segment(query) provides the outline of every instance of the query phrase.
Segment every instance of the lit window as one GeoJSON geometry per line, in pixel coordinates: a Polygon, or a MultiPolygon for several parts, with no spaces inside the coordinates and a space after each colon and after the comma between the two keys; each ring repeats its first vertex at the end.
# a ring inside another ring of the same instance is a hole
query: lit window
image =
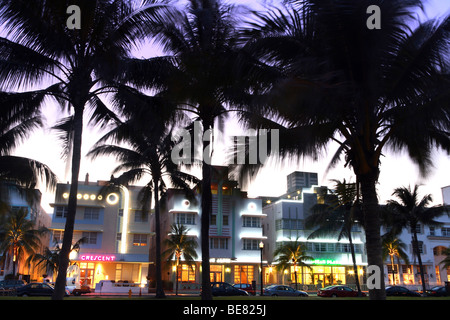
{"type": "Polygon", "coordinates": [[[147,246],[147,235],[145,234],[134,234],[133,237],[133,246],[147,246]]]}

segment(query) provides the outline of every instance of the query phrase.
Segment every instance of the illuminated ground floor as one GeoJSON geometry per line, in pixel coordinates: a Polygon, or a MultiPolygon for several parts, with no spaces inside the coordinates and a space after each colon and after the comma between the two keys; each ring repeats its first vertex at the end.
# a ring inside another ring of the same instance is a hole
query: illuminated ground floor
{"type": "Polygon", "coordinates": [[[79,280],[81,285],[86,285],[93,289],[94,289],[99,282],[103,280],[109,280],[115,283],[136,284],[147,284],[148,267],[149,263],[144,260],[149,259],[144,255],[109,254],[80,254],[76,259],[72,260],[72,263],[76,263],[79,268],[79,280]]]}
{"type": "MultiPolygon", "coordinates": [[[[263,280],[264,286],[271,284],[278,284],[295,285],[293,284],[307,285],[313,287],[322,287],[334,284],[356,284],[355,274],[353,266],[343,266],[315,265],[307,267],[293,267],[283,270],[278,270],[276,266],[265,263],[263,267],[263,280]]],[[[238,284],[242,283],[253,284],[259,287],[261,282],[260,264],[245,264],[235,263],[221,264],[211,263],[210,268],[210,278],[211,282],[227,282],[231,284],[238,284]]],[[[170,280],[175,286],[177,281],[180,289],[191,289],[198,288],[201,281],[201,266],[198,262],[197,264],[190,266],[186,264],[173,265],[170,274],[170,280]]],[[[365,266],[358,266],[358,275],[360,283],[365,280],[365,266]]]]}
{"type": "MultiPolygon", "coordinates": [[[[419,265],[407,265],[403,264],[401,265],[396,264],[392,265],[387,265],[388,284],[405,285],[422,285],[422,280],[419,265]]],[[[432,265],[424,264],[424,280],[427,285],[444,285],[446,281],[450,281],[450,268],[444,268],[440,265],[432,265]]]]}

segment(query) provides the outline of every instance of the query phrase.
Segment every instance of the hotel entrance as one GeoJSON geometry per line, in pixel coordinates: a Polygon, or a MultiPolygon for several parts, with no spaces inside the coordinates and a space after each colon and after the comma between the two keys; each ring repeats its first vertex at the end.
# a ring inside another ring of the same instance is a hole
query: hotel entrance
{"type": "Polygon", "coordinates": [[[213,282],[222,282],[223,280],[223,275],[222,266],[220,265],[210,265],[210,281],[213,282]]]}
{"type": "MultiPolygon", "coordinates": [[[[346,268],[338,266],[330,267],[332,266],[311,266],[311,268],[305,267],[297,267],[297,283],[310,284],[326,286],[334,284],[346,284],[346,268]]],[[[295,272],[294,267],[291,267],[290,273],[292,282],[295,283],[295,272]]]]}
{"type": "Polygon", "coordinates": [[[94,283],[95,265],[96,264],[92,263],[81,262],[80,265],[80,279],[81,285],[86,285],[90,287],[92,287],[94,283]]]}

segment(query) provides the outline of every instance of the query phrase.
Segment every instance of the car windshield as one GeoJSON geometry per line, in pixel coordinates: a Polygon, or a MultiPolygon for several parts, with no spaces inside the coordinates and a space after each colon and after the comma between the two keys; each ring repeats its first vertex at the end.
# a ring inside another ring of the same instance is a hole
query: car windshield
{"type": "Polygon", "coordinates": [[[443,287],[439,286],[436,286],[434,287],[433,287],[429,290],[438,290],[443,287]]]}
{"type": "Polygon", "coordinates": [[[324,288],[322,289],[324,290],[328,290],[335,289],[338,287],[334,286],[328,286],[324,288]]]}

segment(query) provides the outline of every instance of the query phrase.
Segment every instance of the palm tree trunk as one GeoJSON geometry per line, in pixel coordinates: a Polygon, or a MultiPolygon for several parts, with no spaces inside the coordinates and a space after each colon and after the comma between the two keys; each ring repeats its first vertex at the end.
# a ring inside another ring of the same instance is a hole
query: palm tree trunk
{"type": "Polygon", "coordinates": [[[163,289],[162,280],[161,256],[161,236],[160,219],[159,196],[158,192],[159,186],[159,182],[158,184],[159,179],[153,176],[154,182],[154,190],[155,212],[155,223],[156,245],[156,255],[155,259],[156,277],[156,298],[165,298],[165,294],[163,289]]]}
{"type": "Polygon", "coordinates": [[[13,249],[12,270],[13,279],[15,278],[16,268],[17,252],[16,254],[17,249],[16,251],[16,247],[13,243],[13,249]]]}
{"type": "Polygon", "coordinates": [[[426,290],[426,286],[424,274],[423,263],[422,265],[421,255],[419,250],[417,234],[414,227],[413,235],[413,244],[414,250],[418,259],[418,261],[420,269],[420,273],[423,291],[423,294],[425,294],[426,290]]]}
{"type": "Polygon", "coordinates": [[[395,279],[395,275],[394,266],[393,257],[394,256],[390,255],[391,264],[393,279],[393,285],[395,285],[396,284],[395,279]]]}
{"type": "MultiPolygon", "coordinates": [[[[201,239],[202,261],[202,287],[201,296],[202,300],[212,300],[212,294],[210,276],[210,265],[209,240],[210,216],[212,209],[211,178],[211,166],[203,158],[202,163],[202,183],[201,208],[202,212],[201,219],[201,239]]],[[[203,133],[212,126],[208,121],[203,121],[203,133]]],[[[202,150],[207,150],[208,142],[204,141],[202,150]]]]}
{"type": "Polygon", "coordinates": [[[376,187],[377,175],[374,171],[367,174],[360,174],[358,179],[361,184],[362,206],[364,215],[366,238],[366,245],[368,261],[368,265],[373,265],[378,266],[380,273],[380,279],[378,279],[380,283],[380,288],[369,289],[369,296],[371,300],[386,300],[384,277],[384,272],[382,254],[382,246],[380,232],[380,226],[379,208],[376,187]]]}
{"type": "Polygon", "coordinates": [[[359,281],[359,277],[357,268],[355,252],[354,247],[352,240],[351,231],[351,226],[348,231],[348,235],[350,246],[351,253],[352,257],[354,273],[355,274],[355,278],[358,294],[358,296],[361,296],[361,289],[359,281]]]}
{"type": "Polygon", "coordinates": [[[83,124],[83,117],[84,103],[82,107],[75,107],[74,120],[74,134],[72,158],[72,170],[71,183],[68,204],[68,208],[64,232],[63,240],[60,252],[58,273],[55,285],[55,289],[52,298],[54,300],[62,300],[64,296],[65,290],[67,270],[69,263],[69,256],[72,245],[73,234],[77,204],[78,180],[81,161],[81,148],[83,124]]]}

